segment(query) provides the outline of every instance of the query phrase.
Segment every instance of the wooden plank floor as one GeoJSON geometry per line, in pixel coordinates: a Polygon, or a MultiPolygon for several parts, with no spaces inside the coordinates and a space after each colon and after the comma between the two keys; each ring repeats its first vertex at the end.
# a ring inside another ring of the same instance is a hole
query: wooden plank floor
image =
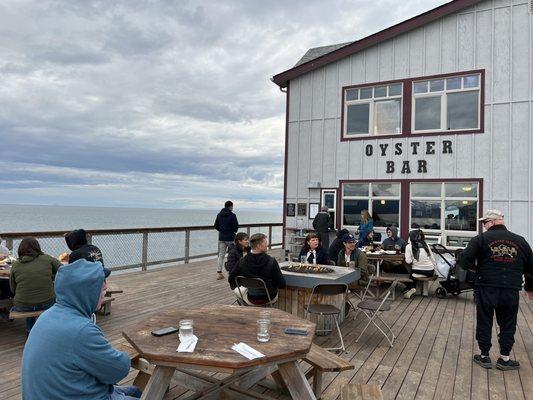
{"type": "MultiPolygon", "coordinates": [[[[415,296],[409,300],[401,298],[392,303],[392,311],[384,316],[398,337],[392,349],[376,329],[368,329],[359,342],[355,341],[366,322],[360,316],[355,322],[352,315],[341,326],[348,351],[343,356],[355,366],[355,370],[325,374],[323,400],[339,399],[341,387],[348,383],[367,382],[379,385],[386,399],[533,399],[533,304],[522,295],[513,356],[523,364],[519,371],[484,370],[471,362],[472,354],[476,351],[474,306],[471,293],[466,293],[454,298],[440,300],[433,296],[426,298],[415,296]]],[[[214,303],[231,304],[234,299],[226,281],[217,281],[213,260],[144,272],[137,272],[111,276],[110,281],[124,289],[124,293],[116,295],[111,316],[98,317],[100,325],[112,343],[122,341],[121,330],[125,326],[142,320],[151,314],[168,307],[196,307],[214,303]]],[[[0,323],[0,399],[20,399],[20,363],[24,342],[24,321],[18,320],[11,323],[0,323]]],[[[191,394],[173,383],[165,399],[178,399],[191,394]]],[[[337,345],[338,339],[331,336],[315,338],[315,342],[324,346],[337,345]]],[[[275,398],[284,399],[288,397],[261,387],[252,388],[275,398]]],[[[132,372],[123,382],[130,383],[136,372],[132,372]]],[[[497,345],[491,353],[493,360],[497,360],[497,345]]],[[[494,330],[493,343],[497,343],[494,330]]]]}

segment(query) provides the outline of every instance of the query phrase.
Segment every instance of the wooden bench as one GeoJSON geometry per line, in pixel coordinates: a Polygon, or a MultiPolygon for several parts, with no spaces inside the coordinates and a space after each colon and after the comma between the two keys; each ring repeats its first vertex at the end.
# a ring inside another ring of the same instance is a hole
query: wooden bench
{"type": "Polygon", "coordinates": [[[421,275],[414,273],[416,274],[412,274],[414,281],[415,279],[417,292],[421,294],[423,296],[427,297],[429,292],[429,282],[433,281],[437,279],[437,276],[427,277],[423,275],[421,275]]]}
{"type": "Polygon", "coordinates": [[[112,297],[105,297],[104,301],[102,305],[102,306],[98,312],[99,314],[104,315],[109,315],[111,312],[111,303],[116,299],[112,297]]]}
{"type": "Polygon", "coordinates": [[[130,357],[131,361],[131,367],[139,371],[136,377],[133,382],[133,386],[137,386],[143,391],[146,386],[153,372],[154,368],[149,362],[140,356],[136,349],[127,342],[124,341],[115,346],[119,351],[127,352],[130,357]]]}
{"type": "Polygon", "coordinates": [[[38,317],[46,310],[40,310],[38,311],[11,311],[9,314],[9,318],[12,319],[30,318],[33,317],[38,317]]]}
{"type": "Polygon", "coordinates": [[[109,283],[108,282],[108,286],[105,297],[112,297],[112,295],[122,293],[124,291],[117,286],[113,284],[109,283]]]}
{"type": "Polygon", "coordinates": [[[339,372],[355,368],[354,365],[349,364],[346,360],[327,350],[317,345],[312,344],[311,349],[304,359],[307,363],[311,364],[313,368],[306,373],[306,379],[313,377],[313,391],[317,399],[320,398],[322,390],[322,374],[325,372],[339,372]]]}
{"type": "Polygon", "coordinates": [[[383,395],[380,388],[376,385],[368,384],[361,384],[348,384],[344,386],[341,391],[341,400],[383,400],[383,395]]]}

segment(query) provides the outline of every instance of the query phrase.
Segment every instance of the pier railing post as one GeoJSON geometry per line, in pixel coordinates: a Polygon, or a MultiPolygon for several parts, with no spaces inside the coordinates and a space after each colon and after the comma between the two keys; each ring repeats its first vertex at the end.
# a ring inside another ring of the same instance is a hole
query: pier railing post
{"type": "Polygon", "coordinates": [[[188,230],[185,230],[185,239],[184,258],[184,262],[185,264],[189,263],[190,253],[190,230],[186,229],[188,230]]]}
{"type": "Polygon", "coordinates": [[[13,239],[11,238],[7,238],[6,241],[6,246],[12,253],[13,251],[13,239]]]}
{"type": "Polygon", "coordinates": [[[147,270],[148,256],[148,232],[143,232],[142,249],[142,270],[145,271],[147,270]]]}
{"type": "Polygon", "coordinates": [[[272,225],[269,225],[268,230],[268,235],[269,247],[271,250],[272,246],[272,225]]]}
{"type": "Polygon", "coordinates": [[[248,226],[246,230],[247,235],[250,236],[250,227],[248,226]]]}

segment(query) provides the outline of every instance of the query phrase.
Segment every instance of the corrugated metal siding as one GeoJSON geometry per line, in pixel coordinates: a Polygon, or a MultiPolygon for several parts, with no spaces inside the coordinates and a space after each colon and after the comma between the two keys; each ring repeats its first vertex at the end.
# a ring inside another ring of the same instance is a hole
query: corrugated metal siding
{"type": "MultiPolygon", "coordinates": [[[[526,0],[495,0],[481,3],[476,6],[385,42],[291,81],[291,92],[289,108],[288,175],[287,202],[313,202],[318,200],[319,190],[306,188],[309,181],[319,181],[323,187],[337,187],[340,179],[456,178],[484,178],[484,208],[499,207],[506,213],[511,229],[533,240],[533,163],[532,110],[533,86],[532,77],[533,15],[529,12],[530,2],[526,0]],[[485,134],[388,139],[373,139],[358,141],[340,142],[341,88],[348,85],[485,68],[485,134]],[[405,151],[400,155],[366,157],[363,150],[367,144],[372,144],[376,155],[380,143],[388,143],[390,148],[395,143],[402,142],[405,150],[412,141],[437,141],[436,154],[424,156],[430,167],[427,174],[402,175],[398,167],[394,174],[385,174],[384,160],[394,160],[398,166],[404,160],[415,161],[420,158],[405,151]],[[454,155],[440,155],[443,139],[451,139],[454,143],[454,155]]],[[[287,218],[287,226],[296,226],[295,219],[287,218]]],[[[303,222],[306,226],[310,221],[306,217],[303,222]]]]}

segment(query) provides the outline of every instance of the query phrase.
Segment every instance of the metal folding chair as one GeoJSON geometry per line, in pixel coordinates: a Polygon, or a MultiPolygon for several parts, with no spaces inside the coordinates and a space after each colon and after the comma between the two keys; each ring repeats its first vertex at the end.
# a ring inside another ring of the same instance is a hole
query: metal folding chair
{"type": "Polygon", "coordinates": [[[235,279],[235,283],[238,289],[240,297],[237,301],[240,305],[244,306],[267,307],[272,307],[273,302],[271,298],[267,287],[265,283],[262,279],[258,278],[250,278],[242,276],[237,276],[235,279]],[[263,290],[266,294],[268,299],[268,303],[262,304],[250,304],[246,302],[244,294],[242,292],[241,287],[244,287],[248,289],[259,289],[263,290]]]}
{"type": "MultiPolygon", "coordinates": [[[[382,299],[378,300],[367,299],[366,296],[373,277],[371,276],[368,283],[367,288],[364,293],[362,299],[354,308],[356,311],[355,319],[360,311],[369,319],[356,341],[358,341],[371,323],[385,336],[385,337],[392,348],[395,338],[396,338],[392,330],[386,322],[381,317],[381,313],[391,310],[391,305],[387,301],[388,297],[392,294],[399,280],[394,280],[388,289],[384,293],[382,299]],[[386,331],[375,322],[379,321],[384,327],[386,331]]],[[[353,304],[349,303],[353,306],[353,304]]]]}
{"type": "MultiPolygon", "coordinates": [[[[308,314],[320,315],[326,317],[333,317],[341,343],[341,347],[329,348],[326,349],[335,351],[340,350],[345,351],[345,347],[338,321],[338,317],[342,311],[339,308],[331,304],[313,304],[313,300],[315,296],[330,296],[343,295],[341,304],[345,305],[348,288],[347,284],[319,284],[313,287],[311,295],[308,303],[305,307],[305,317],[306,319],[308,314]]],[[[315,332],[330,332],[332,329],[323,329],[322,330],[318,330],[315,332]]]]}

